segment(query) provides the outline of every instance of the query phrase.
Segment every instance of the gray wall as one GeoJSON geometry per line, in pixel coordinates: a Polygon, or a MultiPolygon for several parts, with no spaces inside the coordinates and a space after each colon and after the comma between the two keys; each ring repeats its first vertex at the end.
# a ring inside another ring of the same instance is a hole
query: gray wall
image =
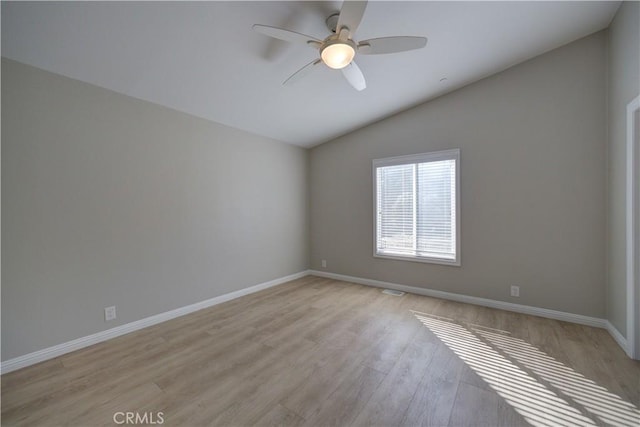
{"type": "Polygon", "coordinates": [[[613,20],[609,29],[608,118],[608,213],[608,270],[607,293],[607,319],[626,337],[626,240],[625,218],[626,196],[626,107],[640,92],[640,2],[623,2],[613,20]]]}
{"type": "Polygon", "coordinates": [[[315,148],[311,151],[311,267],[321,271],[321,259],[327,259],[327,271],[350,275],[600,317],[605,315],[605,285],[606,67],[606,32],[599,32],[432,101],[315,148]],[[373,258],[372,253],[373,225],[371,159],[440,150],[461,148],[461,206],[462,268],[373,258]],[[509,298],[509,285],[521,285],[521,298],[509,298]]]}
{"type": "Polygon", "coordinates": [[[220,125],[24,65],[2,59],[2,360],[8,359],[175,308],[307,269],[308,260],[308,151],[220,125]],[[117,305],[118,320],[104,323],[103,307],[117,305]]]}

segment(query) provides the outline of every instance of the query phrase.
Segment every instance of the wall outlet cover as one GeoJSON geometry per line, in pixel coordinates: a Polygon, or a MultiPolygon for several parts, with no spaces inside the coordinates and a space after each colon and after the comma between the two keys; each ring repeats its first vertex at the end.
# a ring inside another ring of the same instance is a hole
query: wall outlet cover
{"type": "Polygon", "coordinates": [[[107,307],[104,309],[105,321],[107,321],[114,320],[116,317],[116,307],[114,306],[110,306],[112,307],[107,307]]]}

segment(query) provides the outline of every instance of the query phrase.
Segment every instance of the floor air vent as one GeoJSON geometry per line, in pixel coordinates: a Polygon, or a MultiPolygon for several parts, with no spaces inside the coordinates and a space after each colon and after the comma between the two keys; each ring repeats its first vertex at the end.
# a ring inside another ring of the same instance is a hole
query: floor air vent
{"type": "Polygon", "coordinates": [[[386,289],[381,292],[388,295],[397,296],[402,296],[406,293],[405,292],[394,290],[388,289],[386,289]]]}

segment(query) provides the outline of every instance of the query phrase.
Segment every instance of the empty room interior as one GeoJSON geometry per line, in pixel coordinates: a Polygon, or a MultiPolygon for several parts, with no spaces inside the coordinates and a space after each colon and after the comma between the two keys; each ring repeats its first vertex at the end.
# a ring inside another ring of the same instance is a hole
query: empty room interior
{"type": "Polygon", "coordinates": [[[389,1],[1,2],[1,424],[9,426],[175,425],[180,426],[640,426],[640,1],[389,1]]]}

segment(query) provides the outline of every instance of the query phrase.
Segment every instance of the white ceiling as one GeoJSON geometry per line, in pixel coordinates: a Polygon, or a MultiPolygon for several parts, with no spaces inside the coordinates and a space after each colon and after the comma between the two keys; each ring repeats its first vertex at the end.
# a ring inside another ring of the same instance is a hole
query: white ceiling
{"type": "Polygon", "coordinates": [[[283,27],[320,38],[329,35],[323,20],[332,12],[339,10],[341,2],[197,2],[193,3],[143,2],[10,3],[2,1],[2,55],[24,63],[254,133],[301,146],[313,146],[455,89],[547,51],[607,27],[620,2],[370,2],[355,36],[355,40],[394,35],[413,35],[429,37],[426,49],[389,55],[356,56],[356,60],[367,80],[367,89],[361,92],[353,90],[338,71],[320,67],[293,86],[281,86],[286,78],[318,55],[316,50],[271,39],[250,29],[254,23],[283,27]]]}

